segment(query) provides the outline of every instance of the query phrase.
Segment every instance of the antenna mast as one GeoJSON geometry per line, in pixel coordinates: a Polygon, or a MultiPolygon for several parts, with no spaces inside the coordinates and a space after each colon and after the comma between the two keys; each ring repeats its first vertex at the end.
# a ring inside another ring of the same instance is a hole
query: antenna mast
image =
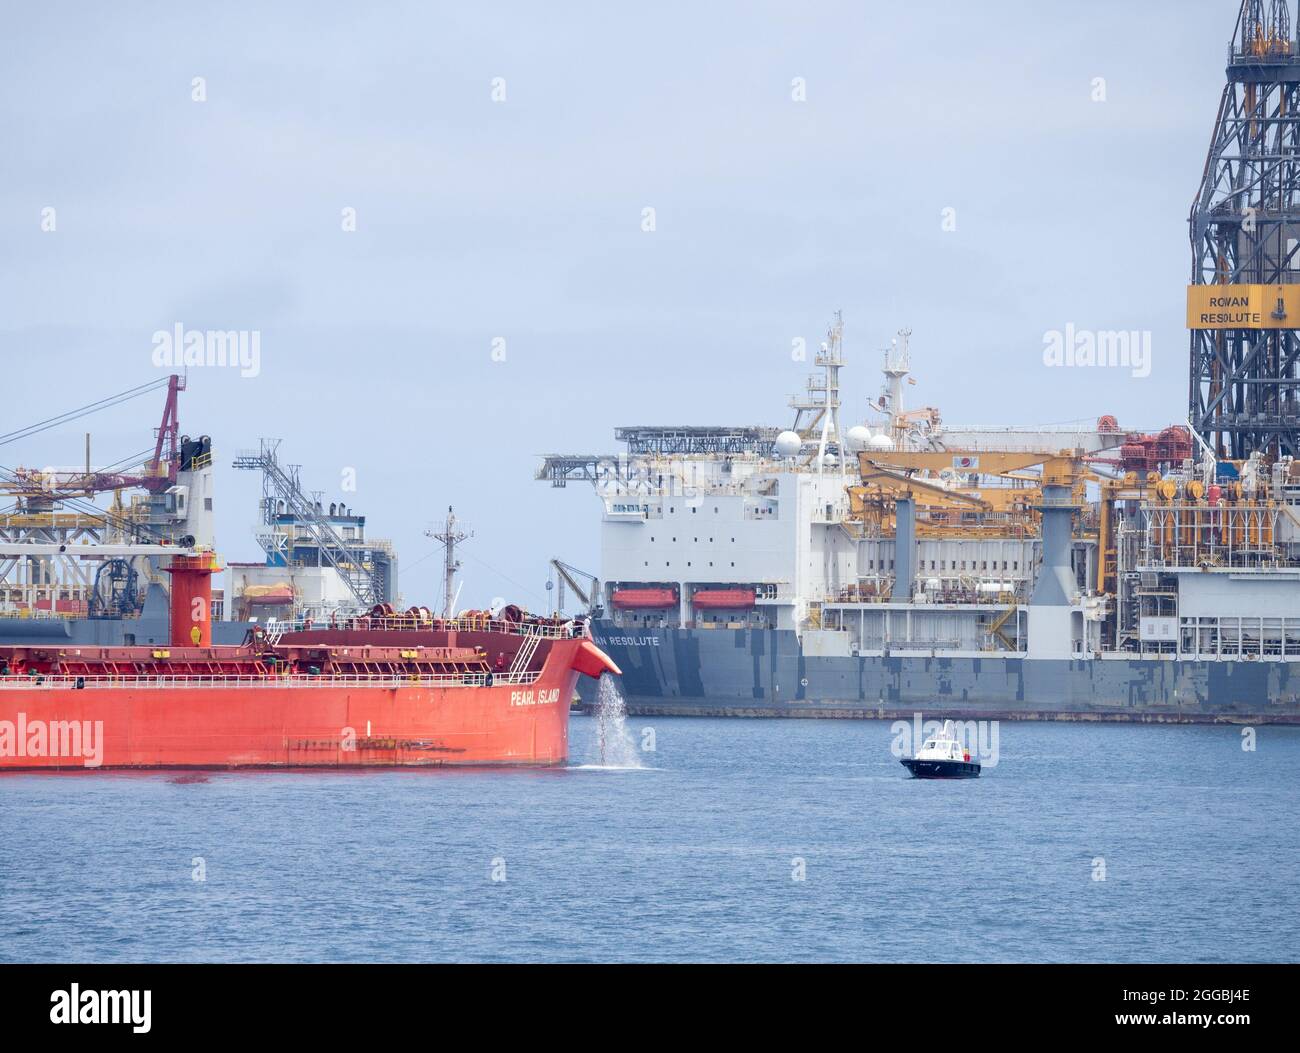
{"type": "Polygon", "coordinates": [[[468,532],[457,529],[457,520],[452,507],[449,507],[443,531],[436,531],[432,528],[425,531],[427,536],[440,542],[444,547],[444,617],[451,619],[453,615],[456,597],[455,577],[462,564],[456,557],[456,546],[474,536],[472,531],[468,532]]]}

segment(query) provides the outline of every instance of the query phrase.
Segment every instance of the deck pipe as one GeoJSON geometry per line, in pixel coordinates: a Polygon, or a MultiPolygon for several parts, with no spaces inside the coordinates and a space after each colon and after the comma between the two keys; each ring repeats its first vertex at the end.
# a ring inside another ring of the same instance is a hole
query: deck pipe
{"type": "Polygon", "coordinates": [[[916,529],[915,501],[910,498],[900,498],[895,501],[895,566],[894,591],[897,595],[892,597],[894,602],[911,603],[913,596],[915,571],[914,564],[916,529]]]}
{"type": "Polygon", "coordinates": [[[170,615],[170,645],[176,647],[211,647],[211,613],[212,593],[211,578],[215,568],[212,555],[193,555],[189,556],[175,556],[166,570],[172,577],[170,615]]]}

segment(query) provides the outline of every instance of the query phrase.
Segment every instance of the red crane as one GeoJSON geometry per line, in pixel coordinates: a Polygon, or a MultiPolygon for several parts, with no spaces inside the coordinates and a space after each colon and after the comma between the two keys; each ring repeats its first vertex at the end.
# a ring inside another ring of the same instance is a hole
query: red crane
{"type": "MultiPolygon", "coordinates": [[[[153,456],[143,467],[143,475],[96,472],[47,472],[19,467],[0,478],[0,489],[25,495],[69,497],[122,489],[140,488],[156,494],[175,484],[180,462],[180,444],[178,406],[178,394],[185,389],[185,378],[174,373],[167,378],[166,397],[162,419],[157,429],[153,456]]],[[[45,429],[51,423],[64,423],[157,388],[158,381],[89,405],[62,415],[50,422],[12,434],[16,437],[24,437],[45,429]]]]}

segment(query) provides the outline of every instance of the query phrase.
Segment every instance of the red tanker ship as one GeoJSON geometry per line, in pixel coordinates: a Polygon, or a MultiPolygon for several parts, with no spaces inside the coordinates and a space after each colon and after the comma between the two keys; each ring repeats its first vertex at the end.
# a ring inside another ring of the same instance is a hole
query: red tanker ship
{"type": "Polygon", "coordinates": [[[210,645],[211,556],[185,556],[173,561],[170,647],[0,647],[0,771],[135,768],[321,768],[474,765],[550,766],[567,761],[569,708],[577,678],[620,671],[588,638],[585,626],[529,617],[511,606],[495,618],[476,612],[451,621],[435,619],[421,608],[399,614],[384,606],[350,622],[287,632],[277,639],[257,631],[240,647],[210,645]]]}

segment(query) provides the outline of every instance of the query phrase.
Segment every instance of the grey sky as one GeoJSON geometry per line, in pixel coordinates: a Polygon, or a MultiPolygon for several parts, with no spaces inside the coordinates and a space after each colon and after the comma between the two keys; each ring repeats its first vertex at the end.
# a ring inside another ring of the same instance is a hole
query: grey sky
{"type": "MultiPolygon", "coordinates": [[[[787,423],[786,399],[806,372],[789,357],[793,337],[817,342],[836,308],[845,311],[850,416],[879,390],[879,351],[898,327],[911,326],[916,385],[908,394],[956,423],[1056,423],[1115,413],[1127,426],[1156,428],[1186,417],[1187,216],[1217,105],[1236,1],[930,3],[383,4],[6,4],[0,52],[0,347],[5,377],[1,432],[153,378],[151,333],[172,326],[262,330],[262,374],[193,370],[181,405],[184,430],[213,435],[220,463],[264,435],[280,436],[312,487],[337,495],[343,468],[356,467],[359,490],[347,499],[401,549],[405,599],[432,603],[439,562],[421,531],[451,503],[478,535],[466,551],[465,601],[477,606],[500,594],[540,608],[549,556],[597,570],[598,504],[586,489],[554,490],[531,480],[542,452],[613,450],[612,428],[631,423],[787,423]],[[1051,370],[1042,365],[1043,333],[1066,327],[1152,331],[1154,367],[1145,381],[1120,370],[1051,370]],[[357,232],[341,231],[342,208],[357,209],[357,232]],[[791,101],[793,77],[806,78],[807,102],[791,101]],[[57,231],[40,231],[44,207],[57,209],[57,231]],[[207,102],[190,100],[195,76],[206,77],[207,102]],[[1092,102],[1092,78],[1105,77],[1107,101],[1092,102]],[[494,77],[506,79],[507,102],[491,101],[494,77]],[[655,233],[639,229],[645,206],[657,212],[655,233]],[[491,361],[493,338],[506,339],[506,362],[491,361]],[[947,207],[956,209],[957,231],[940,230],[947,207]]],[[[256,477],[220,469],[220,550],[227,559],[255,559],[256,477]]],[[[91,419],[97,462],[145,448],[162,409],[158,398],[91,419]]],[[[0,464],[76,463],[84,438],[80,426],[0,449],[0,464]]]]}

